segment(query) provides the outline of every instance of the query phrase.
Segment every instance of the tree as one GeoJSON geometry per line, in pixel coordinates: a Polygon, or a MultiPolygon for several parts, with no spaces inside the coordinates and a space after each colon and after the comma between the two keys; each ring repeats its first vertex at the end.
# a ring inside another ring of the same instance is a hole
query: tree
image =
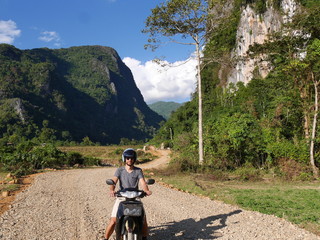
{"type": "Polygon", "coordinates": [[[319,169],[316,165],[315,163],[314,152],[314,148],[316,135],[317,123],[319,107],[319,95],[320,73],[320,40],[316,38],[308,48],[307,51],[307,55],[305,61],[307,62],[308,68],[309,77],[311,80],[313,84],[314,88],[314,108],[313,121],[311,133],[310,146],[310,163],[312,167],[314,176],[316,178],[320,177],[319,176],[319,169]]]}
{"type": "Polygon", "coordinates": [[[203,149],[202,102],[201,73],[201,49],[204,47],[206,39],[208,14],[208,2],[204,0],[170,0],[157,6],[152,10],[152,14],[146,19],[146,28],[141,32],[149,34],[148,44],[144,47],[154,50],[160,46],[162,42],[160,37],[163,36],[169,39],[170,42],[187,45],[194,45],[197,61],[197,70],[198,104],[199,110],[198,114],[199,142],[199,164],[202,165],[204,161],[203,154],[204,156],[203,149]],[[193,42],[177,41],[174,37],[178,36],[184,39],[191,38],[193,42]]]}
{"type": "Polygon", "coordinates": [[[319,178],[319,169],[316,165],[315,156],[316,132],[317,128],[319,100],[319,87],[320,81],[319,77],[320,69],[320,44],[319,37],[320,29],[319,25],[320,17],[320,7],[319,3],[314,2],[314,6],[309,8],[305,7],[301,8],[297,15],[294,16],[293,20],[284,26],[283,30],[272,35],[269,41],[263,44],[257,44],[250,49],[255,54],[268,54],[269,58],[273,64],[276,70],[285,73],[287,78],[292,80],[294,87],[299,93],[302,107],[304,136],[309,146],[309,155],[310,163],[315,178],[319,178]]]}

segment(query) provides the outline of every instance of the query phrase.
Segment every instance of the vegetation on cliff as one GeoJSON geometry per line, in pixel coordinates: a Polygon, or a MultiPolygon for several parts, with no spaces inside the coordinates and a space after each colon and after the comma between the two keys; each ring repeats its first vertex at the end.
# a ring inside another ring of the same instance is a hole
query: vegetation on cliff
{"type": "Polygon", "coordinates": [[[20,50],[10,45],[0,43],[0,123],[1,141],[15,143],[20,140],[36,138],[43,142],[60,141],[65,144],[72,141],[82,142],[84,138],[89,138],[93,142],[99,142],[103,144],[119,143],[122,138],[132,139],[145,141],[145,139],[151,138],[158,127],[163,118],[151,110],[144,101],[142,96],[133,79],[131,72],[121,60],[114,49],[100,46],[87,46],[53,50],[44,48],[28,50],[20,50]]]}
{"type": "MultiPolygon", "coordinates": [[[[303,0],[299,11],[294,17],[293,22],[286,25],[284,29],[301,30],[303,34],[290,37],[283,32],[275,34],[274,38],[281,36],[277,42],[267,42],[251,49],[251,53],[261,53],[268,54],[272,69],[267,77],[263,78],[258,74],[246,85],[241,83],[225,85],[226,79],[226,74],[220,71],[223,63],[226,67],[232,62],[231,53],[235,45],[235,31],[239,22],[240,11],[243,1],[233,1],[233,10],[228,9],[229,13],[224,16],[225,20],[216,26],[216,30],[210,39],[206,47],[205,56],[212,56],[220,61],[214,61],[202,69],[204,131],[205,167],[200,167],[197,162],[197,147],[198,143],[197,132],[197,96],[180,108],[172,116],[160,130],[153,142],[163,142],[181,152],[176,161],[182,170],[191,171],[198,171],[202,170],[213,171],[219,169],[232,170],[248,167],[259,169],[271,170],[278,175],[283,176],[287,175],[289,179],[310,179],[314,176],[310,162],[310,140],[305,136],[306,128],[305,123],[307,115],[309,123],[307,131],[311,137],[312,126],[311,121],[315,115],[314,109],[315,93],[314,83],[319,81],[319,44],[319,2],[303,0]],[[301,72],[296,68],[290,68],[290,64],[293,64],[293,56],[298,62],[301,72]],[[295,174],[288,173],[290,166],[296,169],[295,174]],[[300,53],[305,55],[305,59],[297,59],[300,53]],[[312,72],[316,82],[309,80],[312,72]],[[301,90],[305,92],[306,96],[302,94],[301,90]]],[[[320,166],[319,152],[319,139],[314,137],[315,166],[320,166]]],[[[247,3],[255,6],[261,2],[268,8],[267,1],[251,1],[247,3]]],[[[319,128],[317,124],[317,132],[319,128]]]]}

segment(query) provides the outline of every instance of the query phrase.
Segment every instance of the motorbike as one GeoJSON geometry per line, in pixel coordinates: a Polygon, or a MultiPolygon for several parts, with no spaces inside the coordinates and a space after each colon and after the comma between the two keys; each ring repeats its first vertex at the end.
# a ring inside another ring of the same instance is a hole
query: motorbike
{"type": "MultiPolygon", "coordinates": [[[[127,189],[120,190],[115,193],[116,197],[121,197],[125,199],[124,201],[120,202],[118,210],[117,215],[115,230],[116,236],[116,240],[142,240],[142,232],[143,224],[145,217],[145,213],[142,202],[139,200],[147,195],[144,191],[130,188],[125,188],[127,189]]],[[[155,179],[149,179],[146,181],[149,186],[155,183],[155,179]]],[[[109,179],[106,181],[108,185],[115,185],[115,182],[111,179],[109,179]]]]}

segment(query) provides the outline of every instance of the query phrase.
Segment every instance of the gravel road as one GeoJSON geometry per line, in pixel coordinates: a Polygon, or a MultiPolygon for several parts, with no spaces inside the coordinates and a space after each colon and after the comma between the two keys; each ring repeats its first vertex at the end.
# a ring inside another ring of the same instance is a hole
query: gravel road
{"type": "MultiPolygon", "coordinates": [[[[105,183],[106,179],[113,176],[115,168],[97,168],[95,169],[84,169],[50,172],[38,175],[32,185],[17,196],[15,201],[9,210],[0,216],[0,239],[21,240],[65,239],[70,240],[80,239],[84,240],[103,239],[104,230],[110,215],[114,200],[108,196],[108,188],[105,183]]],[[[149,187],[153,192],[152,196],[143,199],[147,213],[151,240],[178,240],[241,239],[246,240],[257,239],[261,240],[268,239],[298,240],[307,239],[320,240],[318,236],[309,233],[282,219],[275,217],[241,209],[215,201],[170,189],[158,184],[149,187]]]]}

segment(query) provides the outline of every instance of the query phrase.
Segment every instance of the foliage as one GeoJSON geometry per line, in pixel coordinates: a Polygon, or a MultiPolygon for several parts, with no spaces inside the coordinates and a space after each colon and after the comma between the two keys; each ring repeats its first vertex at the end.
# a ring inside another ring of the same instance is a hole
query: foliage
{"type": "Polygon", "coordinates": [[[179,107],[183,105],[184,104],[173,102],[166,102],[160,101],[148,105],[151,109],[157,113],[165,118],[166,120],[169,119],[169,118],[172,113],[172,112],[176,111],[179,107]]]}
{"type": "Polygon", "coordinates": [[[90,166],[93,165],[100,165],[100,161],[98,159],[91,157],[85,157],[78,153],[73,152],[71,153],[65,153],[57,149],[54,145],[50,144],[37,145],[36,143],[29,141],[19,143],[18,145],[1,146],[0,151],[0,167],[6,171],[12,172],[14,175],[19,176],[26,175],[32,173],[37,170],[48,168],[57,168],[73,166],[77,164],[80,165],[90,166]]]}
{"type": "MultiPolygon", "coordinates": [[[[150,48],[154,50],[162,44],[161,40],[161,36],[167,37],[172,42],[177,42],[174,37],[179,36],[183,39],[191,37],[194,42],[202,42],[201,37],[206,29],[206,24],[208,5],[207,1],[201,0],[171,0],[160,4],[153,9],[152,10],[152,14],[146,19],[145,28],[142,32],[149,35],[148,43],[144,48],[150,48]]],[[[186,44],[192,45],[192,43],[187,42],[186,44]]]]}
{"type": "MultiPolygon", "coordinates": [[[[265,54],[274,68],[264,80],[257,74],[247,85],[241,84],[225,86],[223,81],[231,59],[227,59],[235,44],[235,33],[238,25],[241,1],[234,1],[233,9],[224,15],[224,21],[218,21],[215,29],[205,50],[205,55],[213,55],[220,59],[215,62],[205,66],[201,72],[204,89],[204,114],[205,168],[210,171],[238,169],[244,172],[244,178],[251,174],[259,179],[259,173],[253,169],[272,169],[280,164],[280,160],[298,164],[301,171],[289,179],[309,179],[310,174],[309,161],[309,143],[306,139],[306,132],[311,130],[311,120],[313,116],[314,102],[314,88],[309,74],[314,73],[315,79],[319,79],[319,58],[318,54],[319,24],[319,4],[312,3],[313,8],[304,8],[293,20],[293,24],[288,24],[285,29],[286,33],[280,32],[272,36],[272,40],[262,45],[256,45],[251,48],[251,58],[256,54],[265,54]],[[288,34],[294,32],[298,27],[302,34],[288,34]],[[309,120],[309,128],[305,126],[306,116],[309,120]],[[296,58],[304,54],[305,58],[296,58]],[[309,34],[308,40],[304,37],[309,34]]],[[[194,162],[197,157],[197,99],[195,95],[192,100],[177,110],[159,130],[152,142],[159,143],[163,142],[180,152],[175,161],[182,171],[200,172],[205,171],[194,162]]],[[[319,167],[320,161],[318,150],[320,146],[318,136],[315,140],[315,162],[319,167]]],[[[279,171],[286,175],[286,169],[280,167],[279,171]]],[[[260,1],[251,1],[246,4],[256,4],[260,1]]],[[[306,0],[303,5],[308,7],[306,0]]],[[[279,4],[274,0],[272,4],[279,4]]]]}
{"type": "Polygon", "coordinates": [[[73,141],[80,142],[87,136],[91,142],[110,143],[119,143],[121,137],[146,141],[145,138],[151,138],[163,118],[148,108],[134,82],[131,72],[121,60],[116,51],[111,48],[99,46],[90,46],[74,47],[66,49],[44,49],[21,50],[7,44],[0,44],[0,137],[9,142],[15,141],[20,138],[31,139],[36,138],[42,143],[61,141],[65,144],[73,141]]]}

